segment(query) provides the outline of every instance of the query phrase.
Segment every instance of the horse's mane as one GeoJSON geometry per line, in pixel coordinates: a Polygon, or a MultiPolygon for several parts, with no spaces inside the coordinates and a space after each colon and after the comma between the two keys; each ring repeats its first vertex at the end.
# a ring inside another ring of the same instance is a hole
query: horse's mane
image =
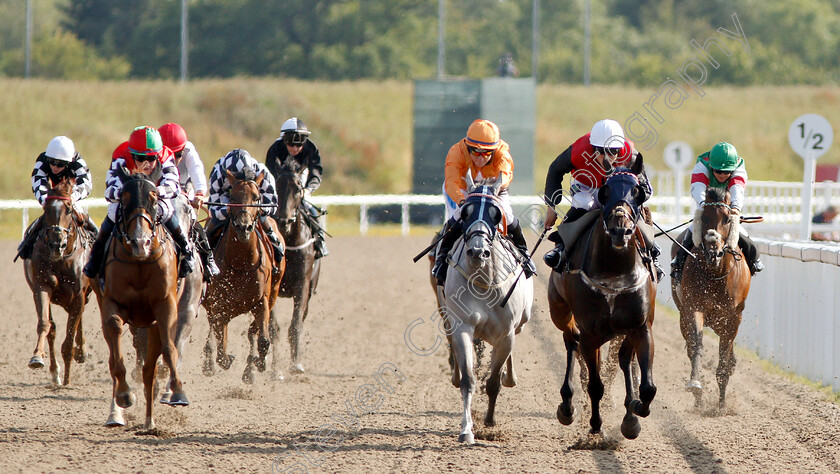
{"type": "Polygon", "coordinates": [[[705,195],[705,202],[714,203],[725,203],[728,191],[720,188],[707,187],[705,195]]]}

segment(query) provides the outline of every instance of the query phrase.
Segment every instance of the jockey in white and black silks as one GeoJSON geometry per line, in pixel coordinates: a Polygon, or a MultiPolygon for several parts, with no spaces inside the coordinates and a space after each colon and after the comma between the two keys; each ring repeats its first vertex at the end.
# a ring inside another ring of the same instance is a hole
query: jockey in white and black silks
{"type": "Polygon", "coordinates": [[[170,200],[178,196],[180,188],[178,171],[174,161],[172,151],[163,145],[159,132],[152,127],[142,126],[134,129],[128,140],[119,145],[113,152],[111,164],[107,173],[105,197],[109,202],[107,215],[103,222],[98,236],[91,251],[90,259],[84,269],[84,273],[91,278],[95,278],[101,270],[106,243],[114,228],[123,184],[118,170],[124,167],[131,173],[145,173],[157,186],[157,217],[170,233],[179,250],[182,260],[179,270],[179,279],[193,270],[194,265],[191,246],[174,215],[175,210],[170,200]]]}
{"type": "MultiPolygon", "coordinates": [[[[268,221],[276,210],[277,200],[274,178],[265,165],[254,159],[245,149],[233,149],[215,163],[211,171],[209,185],[211,204],[226,204],[230,202],[230,193],[232,186],[227,177],[226,170],[243,179],[255,180],[259,176],[263,177],[260,184],[261,204],[267,206],[262,208],[259,217],[263,228],[274,249],[275,266],[273,271],[278,272],[285,252],[285,248],[282,241],[277,235],[268,221]]],[[[209,207],[210,219],[205,227],[212,246],[215,247],[218,241],[218,234],[227,222],[230,212],[229,206],[213,205],[209,207]]]]}
{"type": "MultiPolygon", "coordinates": [[[[707,188],[712,187],[730,192],[730,215],[740,219],[741,210],[743,206],[748,178],[745,166],[745,160],[739,156],[735,147],[727,142],[719,142],[712,149],[698,156],[697,161],[692,171],[691,178],[690,191],[697,204],[698,209],[702,207],[705,197],[707,188]]],[[[739,239],[738,244],[745,256],[752,275],[764,269],[764,265],[761,261],[758,250],[754,243],[749,237],[745,229],[739,225],[739,239]]],[[[671,263],[672,270],[671,275],[675,281],[680,281],[683,266],[688,255],[685,249],[679,248],[675,257],[671,263]]],[[[694,245],[692,228],[690,226],[683,240],[683,247],[689,249],[694,245]]]]}
{"type": "MultiPolygon", "coordinates": [[[[202,207],[207,199],[208,193],[208,184],[203,163],[193,143],[187,139],[186,131],[179,124],[173,123],[167,123],[158,128],[164,146],[170,149],[173,153],[173,158],[178,170],[180,188],[195,209],[202,207]]],[[[208,281],[221,272],[215,262],[211,246],[204,229],[197,221],[197,216],[194,210],[190,207],[190,222],[195,233],[197,248],[204,267],[204,280],[208,281]]]]}
{"type": "MultiPolygon", "coordinates": [[[[571,206],[561,223],[568,223],[576,220],[591,210],[601,208],[596,194],[615,168],[622,167],[629,168],[641,157],[641,153],[636,150],[632,141],[625,138],[621,125],[614,120],[605,119],[595,123],[590,132],[580,137],[551,163],[547,173],[544,192],[547,206],[545,229],[551,229],[556,222],[557,216],[555,209],[562,201],[563,194],[562,183],[565,175],[571,173],[570,193],[571,206]]],[[[559,271],[565,266],[567,259],[566,248],[572,246],[574,242],[563,243],[556,232],[548,238],[557,245],[545,255],[544,260],[551,267],[559,271]]],[[[648,200],[652,194],[652,189],[644,169],[637,175],[643,195],[643,202],[648,200]]],[[[652,241],[649,245],[654,262],[659,269],[657,259],[660,252],[657,246],[652,241]]]]}
{"type": "Polygon", "coordinates": [[[496,124],[487,120],[477,119],[469,126],[466,137],[453,145],[447,153],[444,171],[445,178],[443,186],[447,220],[439,233],[442,237],[436,255],[432,274],[437,280],[438,285],[444,285],[446,274],[446,257],[462,231],[458,210],[466,197],[466,176],[468,172],[475,182],[484,179],[494,179],[501,184],[501,190],[498,196],[501,209],[506,219],[508,237],[522,255],[522,260],[525,264],[525,274],[528,279],[536,273],[519,221],[514,215],[510,204],[508,188],[513,178],[514,163],[507,143],[500,138],[500,133],[496,124]]]}
{"type": "Polygon", "coordinates": [[[273,176],[277,176],[286,160],[290,158],[296,161],[304,171],[304,175],[301,181],[304,183],[304,195],[302,202],[305,209],[313,219],[306,219],[315,237],[315,259],[320,258],[329,254],[325,241],[325,231],[317,223],[323,212],[307,200],[321,185],[323,171],[319,149],[310,139],[311,133],[303,122],[295,116],[282,123],[280,136],[269,148],[266,155],[266,165],[273,176]]]}
{"type": "MultiPolygon", "coordinates": [[[[31,176],[32,190],[37,201],[43,206],[48,192],[62,179],[67,178],[74,182],[73,190],[71,198],[73,204],[86,198],[92,190],[92,181],[90,172],[85,161],[76,150],[73,142],[67,136],[56,136],[48,144],[46,150],[37,157],[31,176]]],[[[31,257],[34,244],[42,227],[42,218],[40,215],[27,229],[23,239],[18,248],[18,255],[22,258],[27,259],[31,257]]],[[[95,235],[98,229],[88,215],[82,226],[89,232],[95,235]]]]}

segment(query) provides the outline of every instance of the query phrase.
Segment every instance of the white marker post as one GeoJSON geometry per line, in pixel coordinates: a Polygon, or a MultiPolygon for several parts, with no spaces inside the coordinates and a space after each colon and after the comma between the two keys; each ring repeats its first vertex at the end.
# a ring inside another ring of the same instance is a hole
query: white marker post
{"type": "Polygon", "coordinates": [[[801,209],[801,216],[800,239],[809,241],[811,233],[813,185],[815,178],[815,168],[816,160],[822,155],[827,152],[833,141],[833,130],[828,120],[817,114],[804,114],[794,120],[789,130],[789,143],[792,149],[804,159],[804,166],[801,209]]]}
{"type": "Polygon", "coordinates": [[[692,164],[695,160],[692,148],[688,143],[680,141],[675,141],[667,144],[664,150],[663,157],[666,164],[670,167],[674,174],[674,182],[675,202],[673,214],[678,222],[682,221],[683,215],[683,210],[681,202],[684,192],[684,170],[692,164]]]}

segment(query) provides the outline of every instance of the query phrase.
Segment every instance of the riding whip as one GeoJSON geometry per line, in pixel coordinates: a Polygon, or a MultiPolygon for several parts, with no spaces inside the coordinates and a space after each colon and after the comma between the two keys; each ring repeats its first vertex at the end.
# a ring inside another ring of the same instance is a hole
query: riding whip
{"type": "Polygon", "coordinates": [[[419,260],[425,255],[437,246],[440,241],[442,240],[446,233],[447,232],[441,232],[436,238],[429,246],[422,251],[415,257],[413,259],[414,264],[419,260]]]}
{"type": "MultiPolygon", "coordinates": [[[[520,271],[513,283],[510,289],[500,303],[500,307],[504,308],[512,294],[515,287],[518,282],[520,277],[524,271],[524,262],[520,262],[520,271]]],[[[549,230],[550,229],[544,229],[529,256],[531,259],[539,246],[545,237],[549,230]]]]}
{"type": "MultiPolygon", "coordinates": [[[[684,250],[689,255],[693,258],[697,258],[692,252],[671,236],[657,224],[652,220],[651,221],[654,226],[659,229],[661,233],[655,235],[663,235],[663,234],[675,244],[684,250]]],[[[679,227],[688,223],[692,221],[687,222],[677,227],[679,227]]]]}

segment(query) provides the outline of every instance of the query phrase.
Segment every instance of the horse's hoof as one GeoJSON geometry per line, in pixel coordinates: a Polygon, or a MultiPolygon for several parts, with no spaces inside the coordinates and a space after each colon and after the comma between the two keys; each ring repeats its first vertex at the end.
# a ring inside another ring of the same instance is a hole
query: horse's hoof
{"type": "Polygon", "coordinates": [[[31,358],[28,364],[28,367],[32,369],[40,369],[45,367],[45,365],[44,361],[41,357],[36,355],[31,358]]]}
{"type": "Polygon", "coordinates": [[[86,356],[84,352],[77,349],[74,353],[74,360],[78,363],[84,363],[86,360],[86,356]]]}
{"type": "Polygon", "coordinates": [[[693,392],[691,393],[696,393],[698,392],[702,393],[702,387],[701,383],[697,380],[691,380],[687,383],[686,387],[686,391],[693,392]]]}
{"type": "Polygon", "coordinates": [[[184,392],[177,393],[172,393],[165,402],[162,397],[161,402],[167,404],[171,406],[188,406],[189,402],[184,392]]]}
{"type": "Polygon", "coordinates": [[[58,387],[62,386],[61,377],[61,367],[59,366],[55,372],[51,372],[51,383],[54,387],[58,387]]]}
{"type": "Polygon", "coordinates": [[[266,362],[264,358],[255,357],[254,364],[257,369],[257,371],[263,373],[266,369],[266,362]]]}
{"type": "Polygon", "coordinates": [[[294,364],[290,369],[290,372],[296,375],[300,375],[305,373],[305,371],[303,367],[299,362],[298,364],[294,364]]]}
{"type": "Polygon", "coordinates": [[[125,421],[122,414],[116,415],[112,414],[108,419],[105,424],[106,427],[118,427],[125,426],[125,421]]]}
{"type": "Polygon", "coordinates": [[[235,360],[235,356],[233,354],[229,354],[225,357],[221,358],[217,358],[217,362],[220,367],[225,370],[228,370],[231,366],[234,360],[235,360]]]}
{"type": "Polygon", "coordinates": [[[515,375],[511,376],[508,376],[507,372],[505,370],[501,375],[501,382],[504,387],[506,387],[511,388],[516,386],[517,384],[517,380],[515,375]]]}
{"type": "Polygon", "coordinates": [[[639,422],[637,417],[631,413],[627,413],[624,417],[623,421],[621,425],[621,432],[623,436],[627,439],[636,439],[640,433],[641,429],[641,425],[639,422]]]}
{"type": "Polygon", "coordinates": [[[647,408],[640,400],[631,400],[629,407],[631,412],[639,416],[643,417],[647,417],[650,413],[649,405],[647,408]]]}
{"type": "Polygon", "coordinates": [[[558,406],[556,415],[559,422],[564,425],[570,425],[574,420],[574,416],[575,410],[573,406],[571,406],[567,413],[563,408],[562,404],[558,406]]]}
{"type": "Polygon", "coordinates": [[[458,441],[462,443],[466,443],[472,445],[475,443],[473,433],[463,433],[458,436],[458,441]]]}
{"type": "Polygon", "coordinates": [[[276,372],[276,373],[272,375],[271,379],[274,381],[281,381],[285,380],[285,377],[280,372],[276,372]]]}
{"type": "Polygon", "coordinates": [[[253,371],[249,369],[243,373],[242,378],[243,383],[250,385],[254,383],[254,378],[253,371]]]}
{"type": "Polygon", "coordinates": [[[485,418],[484,421],[484,426],[487,427],[495,427],[496,425],[495,419],[491,419],[485,418]]]}
{"type": "Polygon", "coordinates": [[[132,406],[136,401],[136,397],[133,392],[129,392],[123,393],[116,395],[115,399],[118,406],[122,408],[127,408],[132,406]]]}
{"type": "Polygon", "coordinates": [[[150,416],[146,421],[144,428],[145,430],[150,431],[155,429],[155,424],[152,418],[150,416]]]}
{"type": "Polygon", "coordinates": [[[203,374],[208,377],[211,376],[215,375],[215,368],[213,363],[212,360],[206,359],[203,364],[203,374]]]}
{"type": "Polygon", "coordinates": [[[161,394],[160,401],[160,403],[167,404],[168,404],[170,399],[172,395],[172,392],[167,390],[161,394]]]}

